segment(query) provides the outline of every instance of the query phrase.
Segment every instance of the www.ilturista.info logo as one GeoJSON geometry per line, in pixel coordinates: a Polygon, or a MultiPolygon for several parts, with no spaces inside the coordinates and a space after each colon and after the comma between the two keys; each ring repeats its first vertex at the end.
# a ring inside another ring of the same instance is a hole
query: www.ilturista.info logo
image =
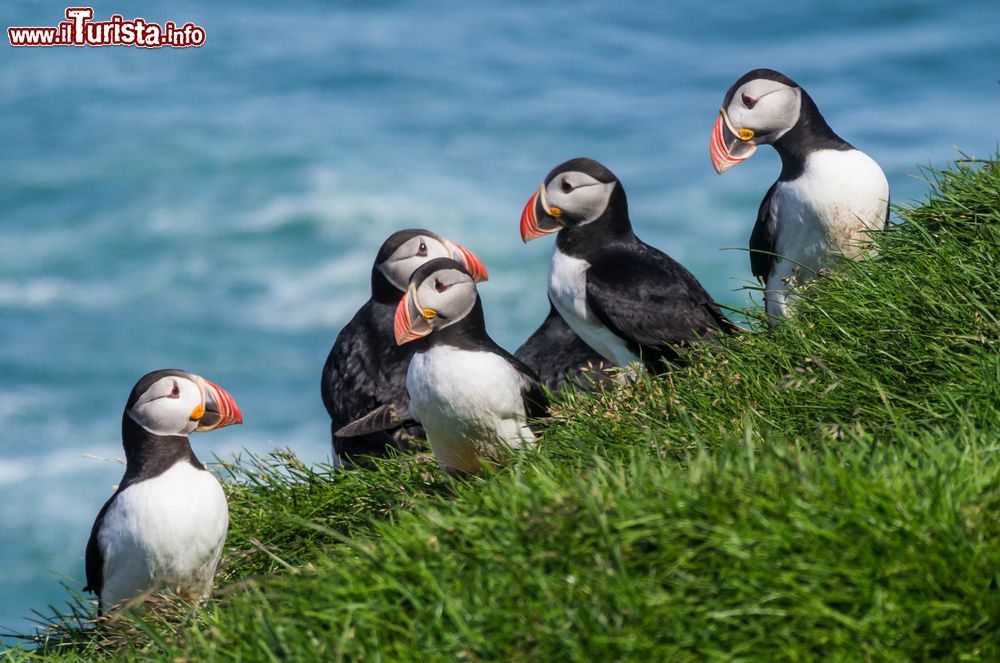
{"type": "Polygon", "coordinates": [[[94,12],[92,7],[70,7],[65,10],[66,21],[62,21],[55,27],[11,27],[7,29],[10,45],[17,47],[85,46],[133,46],[147,48],[176,47],[200,47],[206,40],[206,29],[189,22],[179,27],[171,20],[162,25],[147,22],[142,17],[126,21],[121,15],[115,14],[107,21],[92,22],[94,12]]]}

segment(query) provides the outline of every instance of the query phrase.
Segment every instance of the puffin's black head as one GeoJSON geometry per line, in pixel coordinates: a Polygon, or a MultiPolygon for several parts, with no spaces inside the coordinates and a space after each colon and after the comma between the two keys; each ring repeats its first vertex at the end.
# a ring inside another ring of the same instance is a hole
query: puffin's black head
{"type": "Polygon", "coordinates": [[[524,242],[567,228],[585,225],[602,217],[611,205],[615,194],[624,196],[623,190],[617,177],[608,169],[597,161],[587,158],[575,158],[561,164],[552,170],[526,204],[521,216],[520,231],[524,242]]]}
{"type": "Polygon", "coordinates": [[[710,139],[710,154],[714,168],[720,174],[729,168],[749,158],[760,144],[773,144],[797,124],[801,115],[804,92],[800,86],[783,74],[772,69],[755,69],[743,75],[727,91],[710,139]]]}
{"type": "Polygon", "coordinates": [[[164,436],[178,435],[185,436],[194,431],[208,431],[234,424],[242,424],[242,415],[234,399],[222,388],[205,379],[186,371],[174,369],[164,369],[149,373],[141,378],[134,387],[125,406],[124,416],[155,435],[164,436]]]}
{"type": "Polygon", "coordinates": [[[478,296],[474,278],[461,263],[445,258],[428,261],[413,273],[405,295],[397,307],[394,327],[396,342],[400,345],[421,338],[462,320],[476,307],[478,296]]]}
{"type": "Polygon", "coordinates": [[[487,271],[477,256],[467,249],[432,232],[422,229],[407,229],[395,233],[385,240],[376,257],[372,273],[372,281],[373,295],[384,289],[395,289],[394,302],[398,297],[398,293],[405,291],[411,275],[417,268],[431,259],[449,257],[464,264],[471,275],[478,281],[485,281],[488,277],[487,271]]]}

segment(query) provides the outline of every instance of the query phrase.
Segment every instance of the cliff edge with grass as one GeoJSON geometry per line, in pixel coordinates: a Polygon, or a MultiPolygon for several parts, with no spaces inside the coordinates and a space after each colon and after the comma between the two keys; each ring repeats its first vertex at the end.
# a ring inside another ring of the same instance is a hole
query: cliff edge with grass
{"type": "MultiPolygon", "coordinates": [[[[1000,175],[996,161],[966,160],[932,176],[927,201],[897,212],[901,222],[879,238],[879,255],[804,287],[796,315],[777,330],[742,334],[697,357],[690,367],[592,395],[568,394],[557,402],[539,452],[484,478],[449,482],[429,459],[398,458],[351,473],[305,467],[286,451],[221,466],[229,492],[232,524],[215,600],[202,607],[155,601],[147,612],[93,629],[91,604],[79,600],[48,617],[49,629],[7,656],[61,660],[545,660],[1000,660],[1000,175]]],[[[752,312],[758,330],[767,329],[762,313],[752,312]]]]}

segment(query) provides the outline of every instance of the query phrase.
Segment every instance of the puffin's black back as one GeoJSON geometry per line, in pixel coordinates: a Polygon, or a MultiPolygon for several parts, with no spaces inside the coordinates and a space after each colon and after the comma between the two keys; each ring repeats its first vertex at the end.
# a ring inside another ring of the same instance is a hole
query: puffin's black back
{"type": "Polygon", "coordinates": [[[601,371],[609,366],[604,358],[583,341],[569,326],[551,303],[550,311],[544,322],[517,350],[514,355],[534,370],[543,384],[552,391],[560,391],[569,380],[583,388],[587,388],[600,383],[607,379],[607,374],[601,371]],[[583,374],[582,370],[587,367],[591,368],[583,374]]]}
{"type": "Polygon", "coordinates": [[[399,412],[407,413],[408,403],[405,384],[408,364],[417,346],[413,344],[397,345],[393,334],[395,309],[405,293],[386,278],[379,267],[405,242],[417,235],[437,236],[426,229],[407,229],[393,234],[380,246],[371,271],[371,297],[339,333],[324,365],[321,381],[322,400],[331,419],[331,435],[334,452],[343,460],[356,462],[364,456],[384,456],[390,448],[405,451],[424,449],[422,428],[413,421],[393,429],[348,438],[335,436],[336,431],[383,405],[394,405],[399,412]]]}
{"type": "Polygon", "coordinates": [[[738,329],[723,313],[694,275],[667,254],[645,243],[635,235],[629,216],[627,196],[620,180],[603,165],[590,159],[578,158],[556,167],[546,178],[547,182],[564,170],[580,170],[603,182],[616,182],[603,214],[591,223],[570,226],[560,230],[556,238],[556,249],[565,255],[587,260],[586,285],[587,305],[604,326],[625,341],[631,352],[641,356],[645,365],[652,371],[663,370],[663,360],[674,362],[679,358],[678,350],[689,342],[721,333],[731,333],[738,329]]]}
{"type": "Polygon", "coordinates": [[[588,303],[595,314],[607,328],[628,342],[632,351],[640,356],[648,369],[655,372],[664,370],[663,361],[674,363],[680,360],[680,349],[694,340],[709,338],[719,333],[731,333],[739,330],[723,313],[697,279],[682,265],[663,252],[635,238],[635,242],[623,245],[613,245],[593,259],[588,271],[587,293],[588,303]]]}
{"type": "MultiPolygon", "coordinates": [[[[322,377],[322,398],[330,417],[333,448],[339,457],[382,456],[391,448],[407,451],[423,448],[421,427],[414,422],[399,428],[348,438],[332,435],[335,431],[385,404],[394,404],[399,412],[407,412],[406,374],[410,359],[420,342],[397,346],[393,334],[393,323],[396,305],[372,299],[363,306],[338,336],[324,367],[322,377]]],[[[397,305],[403,293],[398,291],[397,305]]]]}

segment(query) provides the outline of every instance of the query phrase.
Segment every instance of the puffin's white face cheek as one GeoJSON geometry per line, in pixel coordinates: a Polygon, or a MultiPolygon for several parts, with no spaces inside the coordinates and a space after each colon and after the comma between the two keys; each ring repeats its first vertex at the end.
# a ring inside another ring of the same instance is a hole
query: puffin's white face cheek
{"type": "Polygon", "coordinates": [[[607,208],[611,194],[614,188],[614,182],[604,183],[582,172],[568,171],[558,175],[550,181],[545,190],[546,198],[545,202],[554,217],[565,217],[568,225],[582,225],[598,219],[607,208]],[[560,215],[554,212],[559,209],[560,215]]]}
{"type": "Polygon", "coordinates": [[[438,329],[445,327],[464,318],[474,307],[477,295],[475,284],[468,275],[456,270],[439,270],[423,281],[417,288],[417,300],[422,308],[425,317],[430,313],[429,320],[433,328],[438,329]]]}
{"type": "Polygon", "coordinates": [[[178,376],[168,376],[157,381],[138,399],[129,412],[129,416],[137,423],[152,433],[166,435],[188,434],[197,427],[198,421],[191,419],[192,414],[201,406],[203,401],[200,387],[191,380],[178,376]]]}
{"type": "Polygon", "coordinates": [[[452,257],[449,250],[438,238],[421,235],[412,238],[403,243],[379,268],[389,281],[401,290],[405,290],[413,273],[422,265],[432,259],[437,258],[452,257]]]}
{"type": "Polygon", "coordinates": [[[773,143],[798,122],[801,106],[801,90],[771,80],[759,79],[745,83],[735,92],[727,110],[730,122],[736,130],[749,129],[754,133],[752,140],[756,143],[773,143]]]}

